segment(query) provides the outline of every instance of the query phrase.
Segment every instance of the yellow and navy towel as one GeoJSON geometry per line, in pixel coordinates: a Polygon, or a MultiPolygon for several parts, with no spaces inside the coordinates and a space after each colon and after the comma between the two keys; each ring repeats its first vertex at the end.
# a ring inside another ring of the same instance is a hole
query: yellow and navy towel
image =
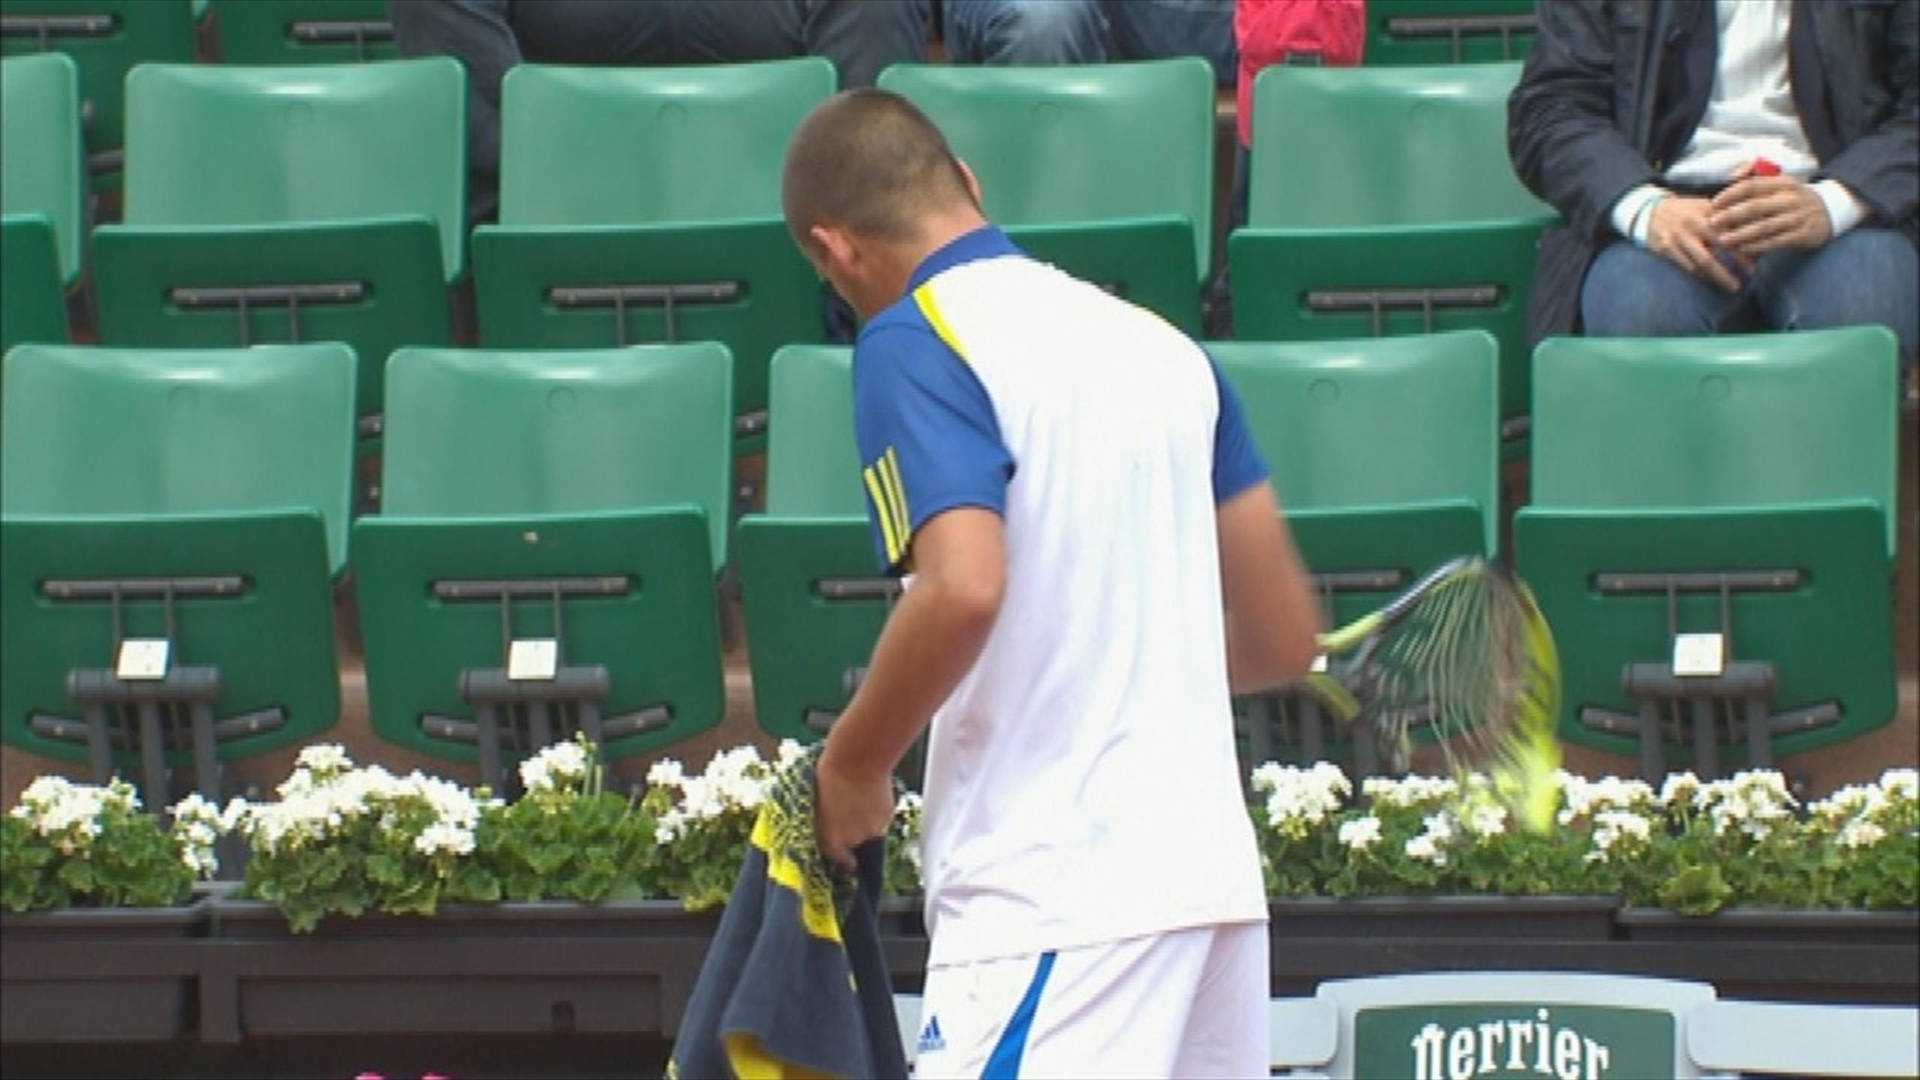
{"type": "Polygon", "coordinates": [[[858,873],[850,876],[830,868],[818,851],[814,808],[816,750],[780,773],[759,813],[741,871],[698,976],[666,1071],[669,1080],[841,1077],[906,1078],[907,1070],[880,940],[877,911],[884,871],[884,838],[869,841],[857,850],[858,873]]]}

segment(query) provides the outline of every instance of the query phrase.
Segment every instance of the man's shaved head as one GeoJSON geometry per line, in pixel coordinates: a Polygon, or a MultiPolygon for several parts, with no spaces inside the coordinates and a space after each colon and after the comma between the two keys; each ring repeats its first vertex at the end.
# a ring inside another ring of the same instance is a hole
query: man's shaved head
{"type": "Polygon", "coordinates": [[[967,179],[942,134],[922,112],[904,98],[886,91],[864,88],[841,92],[818,106],[803,121],[792,138],[785,159],[782,196],[786,222],[803,251],[817,248],[808,233],[814,226],[828,226],[882,241],[896,242],[914,239],[925,217],[958,207],[978,209],[967,179]]]}

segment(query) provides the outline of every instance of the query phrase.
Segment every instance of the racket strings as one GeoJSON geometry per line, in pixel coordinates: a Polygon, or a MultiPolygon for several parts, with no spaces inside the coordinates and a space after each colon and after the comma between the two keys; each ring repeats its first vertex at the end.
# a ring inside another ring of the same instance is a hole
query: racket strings
{"type": "Polygon", "coordinates": [[[1455,771],[1479,771],[1497,779],[1540,771],[1540,756],[1549,754],[1558,675],[1549,639],[1525,590],[1506,575],[1479,565],[1443,581],[1419,599],[1399,624],[1383,638],[1374,661],[1376,677],[1371,696],[1373,727],[1404,768],[1414,726],[1432,724],[1437,742],[1455,771]]]}

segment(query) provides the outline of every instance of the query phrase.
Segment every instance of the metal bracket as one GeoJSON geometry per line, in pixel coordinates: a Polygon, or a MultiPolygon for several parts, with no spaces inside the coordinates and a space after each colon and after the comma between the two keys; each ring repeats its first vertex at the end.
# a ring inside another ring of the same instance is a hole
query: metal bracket
{"type": "Polygon", "coordinates": [[[302,304],[313,306],[349,304],[364,301],[368,291],[364,282],[352,281],[337,282],[207,287],[174,287],[169,290],[168,297],[171,303],[184,310],[194,311],[233,308],[237,314],[240,346],[253,345],[248,316],[251,308],[283,306],[288,309],[289,331],[287,341],[296,343],[302,340],[298,314],[302,304]]]}
{"type": "Polygon", "coordinates": [[[501,661],[498,667],[464,669],[458,677],[458,693],[476,709],[472,721],[431,714],[420,717],[422,732],[436,738],[477,744],[483,782],[504,791],[503,747],[523,753],[541,749],[571,730],[580,731],[603,749],[608,739],[664,728],[672,721],[671,708],[660,704],[614,718],[602,718],[599,708],[611,691],[610,675],[603,665],[569,666],[565,660],[564,599],[626,596],[640,584],[632,575],[594,575],[547,579],[442,579],[430,583],[434,599],[450,603],[494,602],[500,606],[501,661]],[[507,669],[514,639],[512,613],[514,600],[545,600],[550,604],[555,655],[551,678],[513,678],[507,669]]]}
{"type": "Polygon", "coordinates": [[[141,783],[145,805],[157,811],[170,803],[166,761],[168,748],[185,743],[192,747],[197,790],[211,799],[219,799],[218,741],[284,726],[284,710],[275,708],[216,722],[213,709],[221,694],[221,675],[217,666],[172,664],[177,642],[175,603],[179,599],[235,598],[246,594],[251,584],[243,575],[206,575],[163,578],[48,579],[40,583],[40,595],[54,603],[107,602],[111,608],[113,651],[118,656],[127,639],[123,606],[130,601],[159,601],[163,607],[166,668],[155,678],[121,678],[115,667],[71,669],[67,675],[67,696],[85,711],[82,722],[42,713],[29,717],[30,728],[45,738],[85,743],[94,780],[104,783],[114,774],[114,750],[135,750],[141,758],[141,783]]]}
{"type": "Polygon", "coordinates": [[[626,314],[628,307],[660,307],[663,314],[665,343],[679,341],[675,313],[679,306],[735,303],[745,295],[744,283],[737,281],[712,281],[663,284],[623,284],[588,286],[553,286],[548,289],[548,299],[555,307],[568,310],[613,308],[616,346],[629,345],[626,314]]]}
{"type": "Polygon", "coordinates": [[[1534,14],[1511,15],[1419,16],[1389,18],[1387,25],[1389,34],[1396,37],[1419,38],[1448,37],[1451,41],[1451,60],[1456,63],[1463,61],[1463,38],[1471,36],[1500,36],[1503,60],[1513,60],[1513,38],[1515,34],[1536,32],[1537,20],[1534,14]]]}
{"type": "Polygon", "coordinates": [[[1733,571],[1647,572],[1600,572],[1592,576],[1592,589],[1604,596],[1664,595],[1667,602],[1667,639],[1673,642],[1679,634],[1678,599],[1681,593],[1718,594],[1722,664],[1712,673],[1693,674],[1675,670],[1673,657],[1657,663],[1630,663],[1621,671],[1621,690],[1639,704],[1638,716],[1590,707],[1579,710],[1578,721],[1591,730],[1639,737],[1642,777],[1657,784],[1666,773],[1664,745],[1670,727],[1677,734],[1690,731],[1695,769],[1706,778],[1719,776],[1721,713],[1738,711],[1737,721],[1729,715],[1728,724],[1743,731],[1751,766],[1761,768],[1773,765],[1771,743],[1774,735],[1837,723],[1842,715],[1836,703],[1825,703],[1774,717],[1770,705],[1777,685],[1777,673],[1770,662],[1736,660],[1731,602],[1734,593],[1787,593],[1801,588],[1806,580],[1801,570],[1783,568],[1733,571]]]}
{"type": "Polygon", "coordinates": [[[118,17],[110,14],[46,15],[24,14],[0,15],[0,37],[34,37],[39,51],[49,51],[51,39],[55,37],[88,37],[93,38],[111,36],[118,23],[118,17]]]}
{"type": "Polygon", "coordinates": [[[392,23],[385,20],[343,21],[303,20],[293,22],[289,28],[289,36],[298,43],[306,45],[353,43],[356,51],[356,58],[363,61],[367,59],[367,46],[369,42],[389,42],[394,39],[392,23]]]}
{"type": "Polygon", "coordinates": [[[1384,312],[1391,310],[1419,310],[1422,314],[1422,332],[1433,332],[1435,312],[1444,309],[1481,309],[1495,307],[1500,300],[1501,286],[1489,284],[1424,288],[1394,288],[1347,290],[1310,290],[1306,296],[1307,307],[1312,311],[1322,313],[1371,312],[1372,337],[1384,336],[1384,312]]]}

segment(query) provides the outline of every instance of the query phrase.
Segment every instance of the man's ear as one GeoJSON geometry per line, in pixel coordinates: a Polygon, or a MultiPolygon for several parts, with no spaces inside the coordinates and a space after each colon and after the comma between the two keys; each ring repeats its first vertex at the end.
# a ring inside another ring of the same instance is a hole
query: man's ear
{"type": "Polygon", "coordinates": [[[956,157],[955,161],[961,174],[967,190],[977,209],[984,211],[984,203],[981,186],[976,175],[964,160],[956,157]]]}
{"type": "Polygon", "coordinates": [[[808,237],[812,242],[819,261],[826,267],[845,268],[855,260],[854,247],[846,233],[839,229],[824,225],[813,225],[808,230],[808,237]]]}

